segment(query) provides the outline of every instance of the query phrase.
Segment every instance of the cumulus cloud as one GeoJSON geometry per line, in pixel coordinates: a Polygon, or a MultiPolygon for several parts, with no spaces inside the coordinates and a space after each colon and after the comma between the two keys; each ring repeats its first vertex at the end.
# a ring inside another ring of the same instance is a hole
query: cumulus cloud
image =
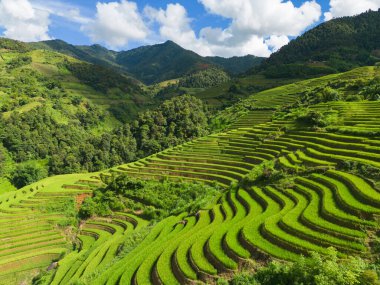
{"type": "Polygon", "coordinates": [[[167,4],[166,10],[160,9],[156,9],[149,6],[145,7],[144,12],[145,16],[148,17],[151,22],[155,22],[159,24],[159,33],[162,40],[172,40],[184,47],[195,51],[201,54],[206,55],[210,55],[211,51],[209,47],[202,42],[202,41],[198,39],[190,24],[192,20],[188,17],[186,9],[180,4],[167,4]]]}
{"type": "Polygon", "coordinates": [[[304,2],[300,7],[295,7],[291,1],[273,0],[236,0],[232,1],[228,0],[199,0],[210,13],[224,17],[232,20],[231,30],[240,32],[253,33],[259,36],[278,35],[285,35],[294,36],[298,35],[307,27],[319,20],[321,13],[321,8],[319,4],[313,0],[304,2]]]}
{"type": "Polygon", "coordinates": [[[297,36],[309,26],[318,21],[321,15],[321,6],[314,1],[306,1],[299,7],[295,7],[291,1],[284,2],[280,0],[233,0],[198,0],[208,12],[230,20],[231,24],[225,29],[217,27],[205,27],[201,29],[198,36],[191,27],[192,20],[188,17],[186,9],[181,4],[170,4],[164,9],[156,9],[148,6],[144,10],[145,15],[160,26],[159,32],[162,39],[170,39],[185,47],[193,50],[202,55],[216,55],[228,57],[236,55],[253,54],[259,56],[267,56],[289,42],[289,36],[297,36]]]}
{"type": "Polygon", "coordinates": [[[35,8],[28,0],[0,0],[0,25],[4,30],[3,36],[14,39],[24,41],[37,41],[50,39],[48,33],[50,21],[49,18],[49,12],[35,8]]]}
{"type": "Polygon", "coordinates": [[[135,2],[130,2],[126,0],[122,0],[121,2],[114,2],[104,3],[98,2],[96,6],[97,10],[95,19],[86,24],[81,27],[81,30],[87,33],[93,42],[101,42],[112,48],[117,48],[125,46],[132,40],[143,40],[147,37],[149,30],[144,22],[135,2]]]}
{"type": "Polygon", "coordinates": [[[326,21],[336,17],[351,16],[359,14],[366,11],[370,9],[373,10],[378,10],[380,7],[380,0],[359,0],[361,1],[355,0],[330,0],[330,10],[324,14],[326,21]]]}

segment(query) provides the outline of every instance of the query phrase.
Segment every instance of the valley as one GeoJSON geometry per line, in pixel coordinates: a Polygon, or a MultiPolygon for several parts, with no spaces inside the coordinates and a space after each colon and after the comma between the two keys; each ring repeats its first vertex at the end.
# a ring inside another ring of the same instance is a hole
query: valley
{"type": "Polygon", "coordinates": [[[380,12],[369,11],[358,16],[335,19],[320,25],[294,40],[267,59],[252,56],[227,58],[201,56],[170,41],[125,51],[112,51],[99,45],[79,46],[56,40],[27,43],[0,38],[0,284],[44,285],[89,284],[156,284],[278,285],[299,284],[375,285],[380,283],[380,247],[379,228],[380,206],[380,71],[378,26],[380,12]],[[322,37],[343,31],[335,38],[322,41],[322,37]]]}

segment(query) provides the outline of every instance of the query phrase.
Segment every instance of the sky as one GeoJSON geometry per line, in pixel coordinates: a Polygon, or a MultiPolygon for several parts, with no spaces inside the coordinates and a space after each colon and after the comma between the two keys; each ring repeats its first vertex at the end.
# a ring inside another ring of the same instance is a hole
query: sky
{"type": "Polygon", "coordinates": [[[0,36],[28,42],[55,39],[61,39],[71,44],[80,45],[100,44],[112,50],[127,50],[141,46],[160,43],[171,40],[185,48],[196,52],[204,56],[221,56],[226,57],[251,55],[267,57],[296,37],[319,24],[337,17],[357,15],[368,10],[379,10],[380,0],[222,0],[67,0],[0,0],[0,36]]]}

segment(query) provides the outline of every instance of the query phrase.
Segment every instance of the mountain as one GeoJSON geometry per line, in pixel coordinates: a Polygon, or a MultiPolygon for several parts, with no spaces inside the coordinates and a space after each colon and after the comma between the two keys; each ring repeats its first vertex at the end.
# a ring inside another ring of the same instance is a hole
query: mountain
{"type": "Polygon", "coordinates": [[[243,73],[259,64],[264,59],[250,55],[243,57],[224,58],[218,57],[203,57],[191,51],[185,49],[170,40],[162,44],[141,47],[127,51],[118,52],[109,50],[99,45],[85,46],[75,46],[60,40],[51,40],[30,44],[33,48],[53,50],[88,62],[104,66],[116,68],[129,74],[146,84],[156,83],[177,78],[212,67],[217,67],[223,69],[233,75],[243,73]]]}
{"type": "Polygon", "coordinates": [[[168,41],[163,44],[142,47],[128,51],[121,52],[117,55],[116,62],[125,68],[128,72],[132,74],[138,79],[149,84],[153,83],[181,77],[187,74],[211,67],[211,63],[194,52],[183,49],[183,48],[171,41],[168,41]]]}
{"type": "Polygon", "coordinates": [[[261,63],[264,59],[264,58],[251,55],[245,55],[247,56],[240,57],[234,56],[236,57],[227,58],[215,56],[216,57],[206,57],[206,59],[210,61],[216,65],[223,67],[226,71],[233,75],[238,75],[247,71],[253,67],[256,66],[261,63]]]}
{"type": "Polygon", "coordinates": [[[83,46],[78,46],[72,45],[64,41],[60,40],[47,40],[49,41],[44,41],[32,43],[27,44],[36,49],[45,49],[54,51],[91,63],[109,67],[119,67],[115,62],[117,52],[112,51],[105,48],[99,45],[83,46]]]}
{"type": "Polygon", "coordinates": [[[345,17],[332,20],[322,24],[299,37],[291,42],[269,57],[259,68],[252,71],[251,73],[260,72],[271,78],[298,77],[302,76],[306,77],[339,72],[348,70],[359,66],[372,65],[380,60],[380,10],[378,11],[370,11],[354,17],[345,17]]]}

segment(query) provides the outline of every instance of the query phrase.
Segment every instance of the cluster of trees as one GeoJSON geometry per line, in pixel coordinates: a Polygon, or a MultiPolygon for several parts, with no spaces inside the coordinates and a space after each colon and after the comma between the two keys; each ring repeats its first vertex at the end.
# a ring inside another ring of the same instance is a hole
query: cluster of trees
{"type": "Polygon", "coordinates": [[[176,97],[166,101],[156,109],[147,111],[140,114],[137,119],[131,124],[131,130],[136,140],[138,152],[138,157],[141,157],[152,154],[172,146],[180,144],[190,140],[194,138],[203,136],[208,133],[208,113],[206,107],[201,100],[189,95],[176,97]]]}
{"type": "Polygon", "coordinates": [[[112,211],[120,211],[129,210],[142,212],[142,217],[152,220],[159,220],[172,215],[176,215],[186,212],[195,214],[199,210],[211,204],[215,203],[221,192],[220,188],[198,183],[175,182],[164,179],[160,181],[154,180],[143,180],[129,177],[126,175],[122,175],[115,177],[103,176],[103,181],[109,184],[107,187],[101,188],[95,191],[93,197],[86,199],[79,210],[79,214],[80,218],[88,218],[94,216],[104,216],[112,214],[112,211]]]}
{"type": "Polygon", "coordinates": [[[47,177],[48,176],[48,172],[46,168],[33,161],[32,161],[17,165],[17,167],[13,170],[11,174],[10,179],[13,185],[18,188],[21,188],[25,186],[33,183],[47,177]]]}
{"type": "Polygon", "coordinates": [[[324,103],[334,101],[338,101],[342,100],[343,96],[342,91],[341,93],[338,89],[334,89],[328,86],[324,86],[326,87],[318,87],[312,90],[307,91],[302,94],[301,99],[300,99],[303,104],[313,104],[324,103]]]}
{"type": "Polygon", "coordinates": [[[57,174],[87,171],[96,171],[138,159],[192,139],[207,134],[208,130],[207,117],[207,112],[202,102],[194,97],[186,95],[165,102],[156,109],[141,113],[137,119],[130,124],[125,124],[109,132],[103,132],[100,136],[89,131],[92,127],[100,123],[104,118],[104,113],[89,103],[82,104],[84,108],[83,113],[79,112],[72,118],[69,125],[61,123],[54,119],[45,107],[39,107],[25,113],[13,113],[8,120],[0,122],[0,141],[16,163],[32,160],[48,159],[49,174],[57,174]]]}
{"type": "Polygon", "coordinates": [[[189,88],[207,88],[219,85],[229,81],[231,79],[227,73],[222,70],[215,68],[210,68],[205,70],[204,70],[185,76],[179,80],[179,86],[189,88]]]}
{"type": "Polygon", "coordinates": [[[380,99],[380,80],[376,80],[378,81],[373,81],[372,84],[370,84],[364,88],[362,90],[360,93],[365,99],[372,101],[379,101],[380,99]]]}

